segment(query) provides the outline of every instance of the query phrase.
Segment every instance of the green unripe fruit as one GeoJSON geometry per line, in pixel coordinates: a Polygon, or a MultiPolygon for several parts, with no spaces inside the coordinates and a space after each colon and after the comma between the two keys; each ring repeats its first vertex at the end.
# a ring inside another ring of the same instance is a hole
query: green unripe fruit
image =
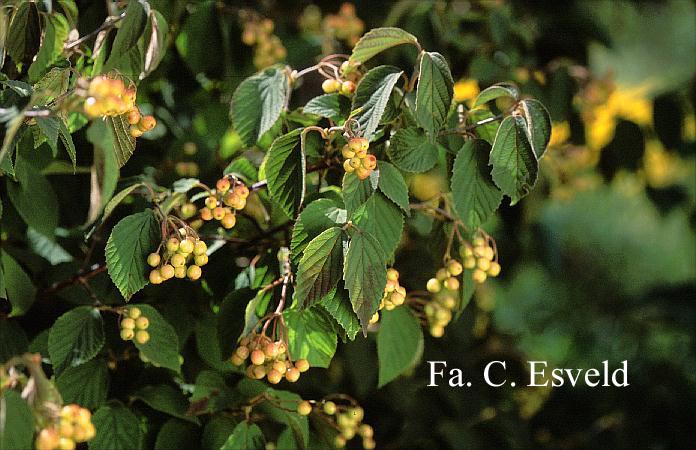
{"type": "Polygon", "coordinates": [[[143,330],[147,329],[149,325],[149,320],[146,316],[142,316],[135,320],[135,325],[138,329],[143,330]]]}
{"type": "Polygon", "coordinates": [[[441,289],[441,285],[439,280],[435,278],[430,278],[432,279],[429,279],[426,285],[426,288],[428,292],[434,293],[438,293],[441,289]]]}
{"type": "Polygon", "coordinates": [[[179,248],[180,242],[177,238],[170,238],[167,242],[166,247],[169,252],[172,253],[176,252],[179,248]]]}
{"type": "Polygon", "coordinates": [[[138,307],[130,307],[128,310],[128,314],[130,318],[136,319],[140,316],[142,312],[141,311],[138,307]]]}
{"type": "Polygon", "coordinates": [[[156,253],[150,253],[147,258],[147,264],[152,267],[156,267],[160,264],[161,260],[160,254],[156,253]]]}
{"type": "Polygon", "coordinates": [[[298,404],[297,410],[298,414],[303,415],[301,416],[306,416],[310,414],[312,410],[312,408],[311,404],[307,401],[303,401],[298,404]]]}
{"type": "Polygon", "coordinates": [[[337,408],[335,403],[331,401],[328,401],[324,403],[323,410],[325,414],[330,415],[334,415],[336,412],[337,408]]]}

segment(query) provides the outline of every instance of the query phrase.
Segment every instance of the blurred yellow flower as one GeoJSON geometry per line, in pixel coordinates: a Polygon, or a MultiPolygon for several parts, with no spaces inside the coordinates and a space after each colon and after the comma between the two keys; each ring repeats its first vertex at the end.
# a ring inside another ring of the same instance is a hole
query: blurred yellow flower
{"type": "Polygon", "coordinates": [[[473,79],[463,79],[458,81],[454,85],[454,98],[455,102],[460,103],[471,101],[477,97],[480,91],[480,89],[477,80],[473,79]]]}
{"type": "Polygon", "coordinates": [[[547,147],[556,147],[566,143],[570,137],[570,127],[568,121],[563,121],[561,122],[556,122],[552,124],[552,129],[549,143],[547,147]]]}
{"type": "Polygon", "coordinates": [[[659,140],[651,139],[646,142],[643,164],[647,183],[654,188],[662,188],[673,184],[688,175],[688,167],[682,159],[677,155],[666,150],[659,140]]]}

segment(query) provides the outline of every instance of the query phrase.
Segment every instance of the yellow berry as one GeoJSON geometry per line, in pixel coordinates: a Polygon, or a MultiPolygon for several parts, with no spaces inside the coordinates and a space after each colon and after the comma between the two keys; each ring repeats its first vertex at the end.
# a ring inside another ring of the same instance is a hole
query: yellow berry
{"type": "Polygon", "coordinates": [[[222,218],[221,223],[222,227],[226,229],[230,229],[234,227],[236,224],[236,215],[234,214],[228,213],[222,218]]]}
{"type": "Polygon", "coordinates": [[[312,408],[311,404],[307,401],[303,401],[298,404],[297,409],[298,414],[303,415],[301,416],[306,416],[310,414],[312,410],[312,408]]]}
{"type": "Polygon", "coordinates": [[[476,267],[476,258],[473,256],[469,256],[464,259],[464,267],[467,269],[472,269],[476,267]]]}
{"type": "Polygon", "coordinates": [[[144,344],[148,342],[150,338],[149,332],[142,330],[135,332],[135,341],[139,344],[144,344]]]}
{"type": "Polygon", "coordinates": [[[263,379],[266,375],[266,368],[262,365],[257,365],[252,367],[254,368],[252,369],[254,378],[259,379],[263,379]]]}
{"type": "Polygon", "coordinates": [[[196,265],[192,265],[188,267],[187,271],[187,275],[189,279],[194,281],[199,279],[202,275],[202,271],[200,267],[196,265]]]}
{"type": "Polygon", "coordinates": [[[211,195],[206,198],[205,203],[206,207],[210,209],[214,209],[217,206],[218,202],[217,198],[216,197],[211,195]]]}
{"type": "Polygon", "coordinates": [[[164,280],[159,270],[158,269],[154,269],[150,272],[149,277],[149,279],[150,283],[155,284],[161,284],[164,280]]]}
{"type": "Polygon", "coordinates": [[[289,367],[291,368],[287,368],[287,370],[285,374],[287,381],[293,383],[297,381],[300,377],[300,372],[297,368],[293,367],[289,367]]]}
{"type": "Polygon", "coordinates": [[[494,258],[495,254],[495,253],[492,247],[486,247],[484,257],[489,260],[491,260],[494,258]]]}
{"type": "Polygon", "coordinates": [[[134,338],[135,333],[133,329],[130,329],[124,328],[120,331],[120,335],[121,339],[126,340],[130,340],[134,338]]]}
{"type": "Polygon", "coordinates": [[[328,415],[334,415],[336,412],[337,408],[335,403],[331,401],[326,401],[324,404],[323,409],[324,413],[328,415]]]}
{"type": "Polygon", "coordinates": [[[127,114],[127,119],[129,124],[131,125],[135,125],[139,123],[141,119],[141,115],[139,110],[138,108],[134,108],[130,110],[129,110],[127,114]]]}
{"type": "Polygon", "coordinates": [[[263,351],[259,349],[255,349],[257,350],[252,351],[250,356],[251,358],[251,362],[255,365],[260,365],[264,363],[266,357],[263,351]]]}
{"type": "Polygon", "coordinates": [[[472,278],[475,282],[480,284],[485,282],[487,275],[483,270],[479,269],[475,269],[472,274],[472,278]]]}
{"type": "Polygon", "coordinates": [[[379,315],[380,314],[376,312],[371,318],[369,322],[369,324],[373,324],[378,322],[380,317],[379,315]]]}
{"type": "Polygon", "coordinates": [[[447,270],[451,276],[457,276],[461,274],[463,270],[462,264],[455,260],[449,260],[447,264],[447,270]]]}
{"type": "Polygon", "coordinates": [[[298,359],[295,363],[295,367],[301,372],[306,372],[310,367],[308,360],[304,359],[298,359]]]}
{"type": "Polygon", "coordinates": [[[498,276],[500,274],[501,268],[500,264],[494,261],[492,262],[491,262],[490,266],[487,272],[489,276],[494,277],[498,276]]]}
{"type": "Polygon", "coordinates": [[[442,326],[432,326],[430,329],[430,333],[432,337],[438,338],[442,337],[444,334],[444,327],[442,326]]]}
{"type": "Polygon", "coordinates": [[[172,256],[170,260],[170,264],[175,268],[183,267],[186,263],[186,258],[183,254],[177,253],[172,256]]]}
{"type": "Polygon", "coordinates": [[[342,147],[342,154],[343,158],[348,159],[355,157],[356,153],[348,144],[347,144],[342,147]]]}
{"type": "Polygon", "coordinates": [[[186,270],[187,270],[185,266],[175,267],[174,276],[175,278],[182,279],[186,277],[186,270]]]}
{"type": "Polygon", "coordinates": [[[283,376],[281,373],[274,369],[272,369],[268,372],[267,376],[269,383],[273,384],[277,384],[282,380],[283,376]]]}
{"type": "Polygon", "coordinates": [[[139,128],[143,131],[147,131],[151,130],[155,127],[156,123],[156,119],[151,115],[147,115],[142,117],[139,123],[139,128]]]}
{"type": "Polygon", "coordinates": [[[356,170],[356,174],[360,180],[364,180],[368,178],[373,170],[361,167],[357,169],[356,170]]]}
{"type": "Polygon", "coordinates": [[[169,239],[168,240],[166,246],[167,250],[171,253],[175,252],[179,249],[180,243],[179,239],[173,237],[169,239]]]}
{"type": "Polygon", "coordinates": [[[140,129],[133,125],[132,125],[129,132],[131,136],[131,137],[136,138],[141,137],[143,133],[140,129]]]}
{"type": "Polygon", "coordinates": [[[344,170],[348,173],[355,171],[355,168],[351,165],[351,161],[350,159],[346,159],[343,164],[343,166],[344,170]]]}
{"type": "Polygon", "coordinates": [[[356,90],[356,86],[354,82],[350,81],[344,81],[341,85],[340,89],[340,93],[344,95],[348,96],[352,95],[355,91],[356,90]]]}
{"type": "Polygon", "coordinates": [[[173,266],[169,264],[164,264],[160,269],[160,273],[163,279],[166,280],[173,278],[175,273],[174,268],[173,266]]]}
{"type": "Polygon", "coordinates": [[[372,450],[376,448],[376,443],[374,439],[370,438],[366,438],[364,439],[363,440],[363,449],[366,450],[372,450]]]}
{"type": "Polygon", "coordinates": [[[135,325],[138,329],[143,330],[147,329],[149,326],[149,320],[146,316],[142,316],[135,320],[135,325]]]}
{"type": "Polygon", "coordinates": [[[484,258],[479,258],[477,261],[477,267],[483,271],[487,271],[490,267],[492,262],[488,259],[484,258]]]}
{"type": "Polygon", "coordinates": [[[446,289],[453,291],[455,291],[459,289],[460,284],[457,278],[453,277],[449,277],[444,281],[444,285],[446,289]]]}
{"type": "Polygon", "coordinates": [[[195,205],[192,203],[187,203],[181,206],[181,213],[184,219],[187,219],[194,216],[195,215],[197,210],[195,205]]]}
{"type": "Polygon", "coordinates": [[[387,279],[391,281],[398,281],[399,277],[399,272],[395,269],[391,268],[387,270],[387,279]]]}
{"type": "Polygon", "coordinates": [[[135,328],[136,324],[135,320],[133,318],[127,317],[122,320],[120,324],[122,329],[131,329],[131,330],[135,328]]]}
{"type": "Polygon", "coordinates": [[[223,179],[219,179],[216,183],[216,190],[221,193],[225,193],[229,190],[231,185],[229,179],[225,178],[221,178],[223,179]]]}
{"type": "Polygon", "coordinates": [[[213,209],[213,217],[214,219],[219,221],[223,219],[226,214],[225,208],[218,206],[213,209]]]}
{"type": "Polygon", "coordinates": [[[194,245],[193,252],[194,255],[201,255],[206,254],[207,250],[207,245],[204,241],[200,240],[197,240],[194,245]]]}
{"type": "Polygon", "coordinates": [[[435,293],[439,292],[441,290],[441,286],[440,281],[436,278],[432,278],[430,279],[429,279],[426,285],[426,288],[428,292],[435,293]]]}
{"type": "Polygon", "coordinates": [[[130,307],[128,310],[128,314],[130,318],[136,319],[141,316],[141,310],[137,307],[130,307]]]}
{"type": "Polygon", "coordinates": [[[202,220],[207,221],[209,221],[213,219],[212,210],[207,208],[202,208],[200,211],[200,215],[202,220]]]}
{"type": "Polygon", "coordinates": [[[337,448],[344,448],[346,444],[346,440],[343,436],[339,435],[337,435],[334,440],[334,446],[337,448]]]}
{"type": "Polygon", "coordinates": [[[366,424],[361,424],[359,428],[358,432],[362,437],[367,438],[372,438],[374,434],[374,430],[373,429],[370,425],[366,424]]]}
{"type": "Polygon", "coordinates": [[[43,428],[40,432],[36,440],[35,447],[36,445],[36,450],[54,450],[58,445],[60,438],[59,433],[53,428],[43,428]]]}
{"type": "Polygon", "coordinates": [[[58,448],[60,450],[74,450],[76,447],[75,441],[69,438],[61,438],[59,439],[58,448]]]}
{"type": "Polygon", "coordinates": [[[147,258],[147,264],[152,267],[156,267],[160,264],[161,260],[160,254],[156,253],[150,253],[147,258]]]}
{"type": "Polygon", "coordinates": [[[185,255],[192,253],[194,249],[194,244],[191,240],[187,239],[181,242],[179,248],[179,252],[185,255]]]}
{"type": "Polygon", "coordinates": [[[482,246],[475,246],[473,249],[473,253],[475,257],[480,258],[481,258],[485,257],[486,253],[486,248],[488,247],[482,246]]]}
{"type": "Polygon", "coordinates": [[[207,264],[208,262],[208,256],[205,254],[201,254],[203,255],[198,255],[194,257],[194,263],[199,266],[203,266],[207,264]]]}

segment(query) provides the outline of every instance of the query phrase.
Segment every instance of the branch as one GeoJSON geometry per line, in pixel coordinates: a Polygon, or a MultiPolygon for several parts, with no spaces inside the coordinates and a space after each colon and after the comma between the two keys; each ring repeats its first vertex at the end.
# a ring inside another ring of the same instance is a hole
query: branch
{"type": "Polygon", "coordinates": [[[74,41],[66,43],[64,46],[64,50],[69,50],[73,48],[78,46],[103,31],[114,27],[116,23],[123,19],[126,15],[126,11],[123,11],[120,15],[116,16],[108,16],[102,24],[102,25],[95,30],[81,37],[74,41]]]}

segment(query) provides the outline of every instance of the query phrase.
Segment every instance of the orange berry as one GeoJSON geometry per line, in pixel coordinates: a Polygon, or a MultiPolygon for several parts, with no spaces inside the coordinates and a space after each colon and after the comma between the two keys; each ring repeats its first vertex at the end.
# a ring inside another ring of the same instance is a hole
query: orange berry
{"type": "Polygon", "coordinates": [[[245,184],[241,183],[237,183],[234,188],[234,192],[239,196],[244,199],[248,197],[250,193],[249,189],[245,184]]]}
{"type": "Polygon", "coordinates": [[[487,273],[480,269],[475,269],[472,274],[472,278],[475,282],[480,284],[484,283],[487,277],[487,273]]]}
{"type": "Polygon", "coordinates": [[[212,210],[207,208],[201,208],[200,213],[201,219],[205,221],[209,221],[213,219],[213,217],[212,210]]]}
{"type": "Polygon", "coordinates": [[[367,179],[370,175],[372,171],[371,169],[368,169],[361,167],[357,169],[356,168],[356,173],[359,179],[363,180],[367,179]]]}
{"type": "Polygon", "coordinates": [[[165,281],[174,277],[174,268],[173,266],[169,264],[164,264],[160,269],[160,274],[165,281]]]}
{"type": "Polygon", "coordinates": [[[308,360],[304,359],[298,359],[295,363],[295,367],[301,372],[306,372],[310,367],[308,360]]]}
{"type": "Polygon", "coordinates": [[[135,332],[135,336],[134,340],[139,344],[144,344],[148,342],[150,338],[149,332],[142,330],[135,332]]]}
{"type": "Polygon", "coordinates": [[[289,368],[288,368],[285,374],[287,381],[293,383],[297,381],[300,377],[300,372],[297,368],[293,367],[289,368]]]}
{"type": "Polygon", "coordinates": [[[213,214],[213,218],[216,220],[222,220],[226,213],[225,209],[219,206],[214,208],[212,212],[213,214]]]}
{"type": "Polygon", "coordinates": [[[459,289],[460,284],[458,279],[454,277],[449,277],[444,281],[444,285],[446,289],[450,290],[455,291],[459,289]]]}
{"type": "Polygon", "coordinates": [[[149,275],[149,279],[150,283],[155,284],[161,284],[164,280],[159,270],[155,269],[151,271],[149,275]]]}
{"type": "Polygon", "coordinates": [[[54,450],[58,445],[60,439],[60,435],[55,429],[51,427],[52,428],[45,428],[41,430],[36,440],[36,450],[54,450]]]}
{"type": "Polygon", "coordinates": [[[268,372],[267,376],[269,383],[273,384],[277,384],[282,380],[283,376],[281,373],[274,369],[272,369],[268,372]]]}
{"type": "Polygon", "coordinates": [[[348,96],[352,95],[355,91],[356,89],[356,85],[354,82],[350,81],[344,81],[341,85],[340,89],[340,93],[344,95],[348,96]]]}
{"type": "Polygon", "coordinates": [[[143,133],[140,129],[135,126],[132,125],[130,128],[130,133],[131,137],[136,138],[140,137],[143,133]]]}
{"type": "Polygon", "coordinates": [[[130,110],[129,110],[127,114],[127,119],[129,124],[132,125],[137,125],[142,117],[138,108],[134,108],[130,110]]]}
{"type": "Polygon", "coordinates": [[[226,229],[230,229],[234,227],[236,224],[236,215],[231,213],[228,213],[223,217],[221,221],[221,225],[226,229]]]}
{"type": "Polygon", "coordinates": [[[151,115],[147,115],[142,117],[139,123],[139,128],[143,131],[149,131],[153,129],[155,127],[156,123],[156,119],[151,115]]]}
{"type": "Polygon", "coordinates": [[[229,179],[225,178],[221,178],[223,179],[219,179],[216,183],[216,190],[221,193],[223,193],[227,192],[230,188],[230,183],[229,179]]]}
{"type": "Polygon", "coordinates": [[[216,208],[218,204],[218,200],[215,196],[211,195],[206,198],[205,203],[206,207],[212,210],[212,209],[216,208]]]}
{"type": "Polygon", "coordinates": [[[255,349],[257,350],[252,351],[250,357],[251,357],[251,361],[253,364],[258,366],[263,364],[265,361],[266,356],[265,355],[263,351],[259,349],[255,349]]]}

